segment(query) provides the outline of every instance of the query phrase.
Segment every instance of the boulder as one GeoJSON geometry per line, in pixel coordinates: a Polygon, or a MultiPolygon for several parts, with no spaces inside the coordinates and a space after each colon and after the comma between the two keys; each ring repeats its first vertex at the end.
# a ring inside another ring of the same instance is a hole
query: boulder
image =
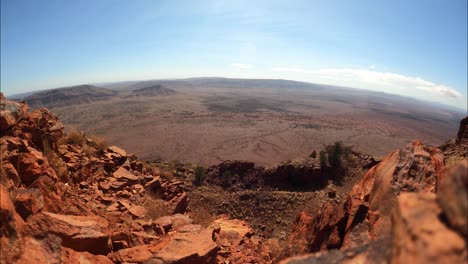
{"type": "Polygon", "coordinates": [[[175,197],[169,201],[170,208],[172,208],[172,212],[175,214],[180,213],[184,213],[186,210],[188,206],[188,197],[186,193],[184,192],[182,193],[181,193],[176,197],[175,197]]]}
{"type": "Polygon", "coordinates": [[[3,95],[4,94],[0,94],[0,131],[5,131],[10,128],[14,126],[20,119],[23,116],[27,113],[27,105],[8,100],[7,101],[3,95]]]}
{"type": "Polygon", "coordinates": [[[96,216],[84,216],[64,215],[42,212],[28,218],[26,229],[28,234],[39,236],[50,233],[57,235],[62,239],[62,245],[77,251],[88,251],[94,254],[107,254],[110,250],[108,244],[108,223],[106,219],[96,216]]]}
{"type": "Polygon", "coordinates": [[[239,245],[245,237],[250,237],[253,233],[253,231],[247,223],[241,220],[234,219],[230,220],[226,218],[222,218],[214,221],[213,226],[216,226],[219,230],[216,235],[216,240],[219,244],[224,246],[239,245]]]}
{"type": "Polygon", "coordinates": [[[193,220],[187,216],[185,215],[180,214],[176,214],[171,216],[172,227],[174,230],[178,230],[185,226],[193,223],[193,220]]]}
{"type": "Polygon", "coordinates": [[[153,221],[154,224],[159,226],[161,227],[167,232],[169,231],[172,225],[172,217],[170,216],[163,216],[153,221]]]}
{"type": "Polygon", "coordinates": [[[467,259],[466,241],[461,235],[452,230],[441,221],[441,215],[442,211],[438,204],[434,193],[404,193],[399,196],[398,201],[398,205],[392,217],[392,228],[393,238],[391,263],[466,263],[467,259]]]}
{"type": "Polygon", "coordinates": [[[437,193],[437,200],[445,215],[450,226],[456,230],[466,238],[468,237],[468,164],[468,160],[464,160],[447,170],[445,177],[442,180],[437,193]]]}
{"type": "Polygon", "coordinates": [[[27,189],[19,189],[15,199],[15,203],[16,211],[21,215],[23,219],[26,219],[29,215],[34,214],[38,212],[43,208],[44,204],[44,200],[42,194],[40,190],[35,188],[29,188],[27,189]]]}

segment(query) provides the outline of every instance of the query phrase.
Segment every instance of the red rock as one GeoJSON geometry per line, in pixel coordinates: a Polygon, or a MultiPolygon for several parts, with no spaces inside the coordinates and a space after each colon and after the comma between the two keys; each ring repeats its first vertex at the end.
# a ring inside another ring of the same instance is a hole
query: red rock
{"type": "Polygon", "coordinates": [[[155,254],[154,258],[160,260],[164,263],[217,263],[216,258],[216,254],[219,249],[217,245],[212,239],[212,229],[206,229],[188,233],[177,233],[172,236],[170,241],[167,246],[162,249],[155,254]]]}
{"type": "Polygon", "coordinates": [[[61,263],[72,264],[84,264],[88,263],[97,264],[110,264],[114,263],[106,256],[102,255],[94,255],[87,252],[78,252],[71,249],[70,248],[62,247],[61,254],[61,263]]]}
{"type": "Polygon", "coordinates": [[[123,167],[119,167],[113,174],[113,175],[116,179],[130,181],[134,182],[138,181],[138,177],[137,177],[134,175],[129,171],[123,167]]]}
{"type": "Polygon", "coordinates": [[[26,114],[27,110],[27,105],[4,99],[3,94],[0,99],[0,131],[6,131],[6,130],[11,128],[12,127],[26,114]]]}
{"type": "Polygon", "coordinates": [[[172,225],[172,217],[170,216],[163,216],[153,221],[153,223],[163,228],[164,228],[165,232],[168,232],[170,229],[172,225]]]}
{"type": "Polygon", "coordinates": [[[168,202],[170,203],[172,208],[173,208],[172,211],[174,214],[179,213],[184,213],[186,210],[188,206],[188,197],[186,193],[182,193],[179,197],[176,197],[170,201],[168,202]]]}
{"type": "Polygon", "coordinates": [[[181,228],[186,225],[192,224],[193,222],[193,220],[187,216],[185,215],[179,214],[175,214],[171,216],[172,228],[175,230],[177,230],[181,228]]]}
{"type": "Polygon", "coordinates": [[[224,246],[238,245],[242,242],[244,238],[249,237],[253,234],[253,231],[247,223],[241,220],[233,219],[235,220],[229,220],[225,218],[221,218],[214,221],[214,225],[219,226],[219,231],[217,232],[216,241],[224,246]]]}
{"type": "Polygon", "coordinates": [[[24,226],[24,222],[22,218],[16,213],[14,205],[10,198],[8,190],[4,186],[0,184],[0,262],[5,263],[9,263],[13,259],[17,258],[20,253],[21,247],[21,233],[24,226]]]}
{"type": "Polygon", "coordinates": [[[22,240],[21,248],[23,249],[19,258],[14,262],[21,264],[44,263],[61,263],[61,239],[57,236],[48,233],[45,237],[38,238],[26,237],[22,240]]]}
{"type": "Polygon", "coordinates": [[[105,192],[109,191],[110,187],[110,184],[107,182],[102,181],[100,182],[99,183],[99,190],[101,190],[105,192]]]}
{"type": "Polygon", "coordinates": [[[124,263],[150,263],[178,263],[183,264],[208,263],[217,263],[216,258],[216,254],[219,248],[212,240],[212,229],[205,229],[199,231],[187,233],[176,233],[172,235],[166,236],[160,241],[152,244],[139,246],[120,250],[109,254],[109,258],[115,262],[124,263]]]}
{"type": "Polygon", "coordinates": [[[441,221],[439,216],[442,211],[436,201],[436,195],[432,193],[404,193],[399,196],[397,209],[392,217],[393,227],[393,232],[392,254],[391,263],[465,263],[467,259],[467,255],[466,242],[463,237],[452,230],[441,221]]]}
{"type": "Polygon", "coordinates": [[[161,181],[159,176],[156,176],[150,181],[145,184],[145,189],[149,190],[148,191],[148,192],[153,193],[160,189],[161,187],[161,181]]]}
{"type": "Polygon", "coordinates": [[[15,199],[15,203],[16,211],[25,219],[30,215],[39,212],[43,208],[44,204],[44,200],[42,194],[40,190],[35,188],[30,188],[26,189],[19,189],[15,199]]]}
{"type": "Polygon", "coordinates": [[[20,153],[18,157],[19,161],[18,162],[19,173],[21,180],[24,184],[28,186],[34,181],[42,175],[43,175],[44,168],[43,163],[44,165],[44,160],[42,156],[43,155],[39,156],[32,153],[20,153]]]}
{"type": "Polygon", "coordinates": [[[141,218],[145,217],[146,213],[146,209],[144,207],[135,205],[130,205],[130,204],[123,201],[118,201],[119,205],[120,204],[128,210],[131,215],[137,218],[141,218]]]}
{"type": "Polygon", "coordinates": [[[126,151],[125,151],[122,149],[118,147],[114,146],[109,146],[107,150],[113,153],[115,153],[121,156],[122,157],[126,157],[127,155],[126,151]]]}
{"type": "Polygon", "coordinates": [[[391,212],[395,205],[399,194],[404,191],[411,191],[434,192],[441,173],[444,169],[442,152],[438,149],[425,146],[419,141],[415,141],[407,146],[405,150],[393,152],[377,165],[372,167],[348,195],[344,203],[336,205],[329,203],[324,204],[320,212],[313,217],[303,215],[296,223],[290,238],[290,243],[283,252],[284,255],[312,252],[335,248],[352,248],[386,236],[391,232],[391,212]],[[299,247],[297,241],[301,242],[299,247]]]}
{"type": "Polygon", "coordinates": [[[28,218],[26,229],[28,234],[37,235],[41,235],[49,233],[55,234],[62,238],[62,245],[78,251],[88,251],[95,254],[107,254],[110,250],[108,246],[108,224],[106,219],[96,216],[84,216],[62,215],[42,212],[28,218]]]}
{"type": "Polygon", "coordinates": [[[42,194],[44,201],[44,205],[42,211],[55,212],[59,212],[63,207],[63,202],[61,198],[58,194],[57,184],[56,181],[47,176],[41,176],[33,182],[28,188],[36,188],[40,190],[42,194]]]}
{"type": "Polygon", "coordinates": [[[443,211],[449,224],[456,230],[466,238],[468,237],[468,164],[468,160],[464,160],[459,162],[448,170],[447,171],[445,176],[442,180],[437,193],[437,200],[443,211]]]}
{"type": "Polygon", "coordinates": [[[17,171],[14,166],[10,163],[3,163],[2,166],[3,170],[8,178],[9,179],[13,182],[15,186],[17,186],[21,185],[21,179],[20,179],[17,171]]]}
{"type": "MultiPolygon", "coordinates": [[[[110,253],[108,256],[113,262],[118,263],[143,263],[153,258],[154,254],[164,248],[170,240],[170,237],[164,237],[161,241],[146,245],[137,246],[129,248],[119,250],[115,252],[110,253]]],[[[157,262],[155,259],[152,263],[165,263],[161,261],[157,262]]],[[[146,263],[151,263],[150,261],[146,263]]]]}
{"type": "Polygon", "coordinates": [[[109,184],[110,188],[113,190],[120,190],[124,188],[124,187],[128,185],[128,182],[118,181],[111,181],[109,184]]]}

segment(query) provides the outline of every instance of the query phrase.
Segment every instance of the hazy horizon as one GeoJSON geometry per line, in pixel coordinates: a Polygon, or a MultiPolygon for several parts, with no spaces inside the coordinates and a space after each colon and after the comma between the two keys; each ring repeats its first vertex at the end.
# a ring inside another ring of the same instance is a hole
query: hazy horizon
{"type": "Polygon", "coordinates": [[[467,109],[467,1],[362,1],[351,3],[330,1],[324,2],[294,1],[286,3],[281,1],[260,1],[256,2],[192,1],[140,1],[131,3],[124,1],[76,1],[69,3],[58,1],[42,2],[19,0],[21,1],[1,1],[1,89],[6,95],[80,84],[155,79],[179,79],[202,76],[218,76],[228,78],[261,79],[282,79],[370,90],[412,97],[420,100],[445,104],[467,109]]]}
{"type": "Polygon", "coordinates": [[[164,81],[179,80],[202,79],[230,79],[253,80],[273,80],[284,81],[297,82],[304,83],[312,85],[329,86],[347,89],[380,93],[391,95],[414,100],[425,103],[438,104],[441,106],[460,111],[461,113],[465,113],[467,110],[466,106],[464,108],[447,104],[434,101],[426,100],[404,95],[382,91],[378,91],[354,87],[341,86],[337,85],[332,85],[300,81],[297,80],[283,79],[245,78],[231,78],[220,76],[193,76],[195,77],[179,78],[153,79],[129,80],[119,81],[97,82],[91,82],[79,83],[57,87],[50,87],[42,89],[31,90],[18,93],[5,93],[5,96],[15,98],[22,98],[22,96],[32,94],[43,91],[50,90],[73,87],[77,86],[86,85],[92,85],[97,87],[108,88],[107,85],[126,83],[127,82],[131,83],[135,83],[153,81],[164,81]]]}

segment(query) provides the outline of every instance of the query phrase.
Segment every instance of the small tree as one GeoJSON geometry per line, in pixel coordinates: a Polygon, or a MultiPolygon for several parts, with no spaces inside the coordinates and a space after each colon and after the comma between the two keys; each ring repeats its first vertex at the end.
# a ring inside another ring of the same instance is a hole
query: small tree
{"type": "Polygon", "coordinates": [[[328,163],[327,154],[325,150],[321,150],[319,153],[320,165],[322,169],[322,170],[326,168],[327,166],[328,168],[328,163]]]}
{"type": "Polygon", "coordinates": [[[203,167],[199,166],[197,166],[194,171],[195,176],[194,183],[194,184],[198,186],[202,185],[205,175],[205,169],[203,167]]]}
{"type": "Polygon", "coordinates": [[[332,145],[328,147],[327,148],[328,159],[330,167],[334,169],[338,169],[342,167],[342,163],[341,158],[343,154],[343,146],[342,142],[337,141],[332,145]]]}
{"type": "Polygon", "coordinates": [[[311,158],[315,159],[317,155],[316,151],[315,150],[308,156],[311,158]]]}

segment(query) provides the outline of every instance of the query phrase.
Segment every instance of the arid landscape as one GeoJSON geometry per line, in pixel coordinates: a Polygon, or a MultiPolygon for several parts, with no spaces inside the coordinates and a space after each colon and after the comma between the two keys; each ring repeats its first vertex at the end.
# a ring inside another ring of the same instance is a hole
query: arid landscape
{"type": "Polygon", "coordinates": [[[91,94],[87,85],[41,92],[25,98],[34,107],[47,107],[53,110],[68,128],[75,128],[88,133],[105,137],[110,143],[120,146],[146,160],[174,160],[207,166],[227,160],[249,160],[262,165],[273,166],[286,160],[304,157],[336,141],[342,141],[353,146],[358,151],[380,157],[394,149],[403,147],[413,139],[420,139],[429,144],[438,145],[453,137],[457,130],[459,120],[464,117],[462,111],[434,104],[430,107],[418,100],[376,92],[282,80],[263,80],[208,78],[194,78],[177,80],[162,80],[105,84],[96,84],[91,94]],[[154,90],[144,96],[138,94],[146,87],[154,90]],[[53,99],[67,97],[68,92],[70,98],[58,104],[53,99]]]}
{"type": "Polygon", "coordinates": [[[0,129],[0,264],[447,264],[468,264],[468,53],[468,1],[387,0],[371,1],[249,0],[131,1],[125,0],[77,1],[1,0],[0,129]]]}
{"type": "MultiPolygon", "coordinates": [[[[2,263],[176,263],[182,264],[203,263],[389,263],[464,263],[467,259],[467,210],[468,176],[467,172],[468,134],[468,116],[460,121],[456,138],[438,147],[427,145],[419,140],[412,141],[404,148],[391,152],[382,159],[362,154],[344,142],[329,144],[319,151],[278,165],[265,167],[250,161],[233,160],[206,167],[172,161],[143,161],[119,147],[107,145],[105,138],[70,129],[66,132],[58,117],[45,108],[29,111],[27,104],[6,100],[1,93],[0,132],[1,163],[0,180],[0,259],[2,263]]],[[[109,98],[101,102],[81,105],[102,105],[123,99],[109,98]]],[[[274,108],[265,102],[261,108],[274,108]]],[[[159,85],[151,93],[162,90],[159,85]]]]}

